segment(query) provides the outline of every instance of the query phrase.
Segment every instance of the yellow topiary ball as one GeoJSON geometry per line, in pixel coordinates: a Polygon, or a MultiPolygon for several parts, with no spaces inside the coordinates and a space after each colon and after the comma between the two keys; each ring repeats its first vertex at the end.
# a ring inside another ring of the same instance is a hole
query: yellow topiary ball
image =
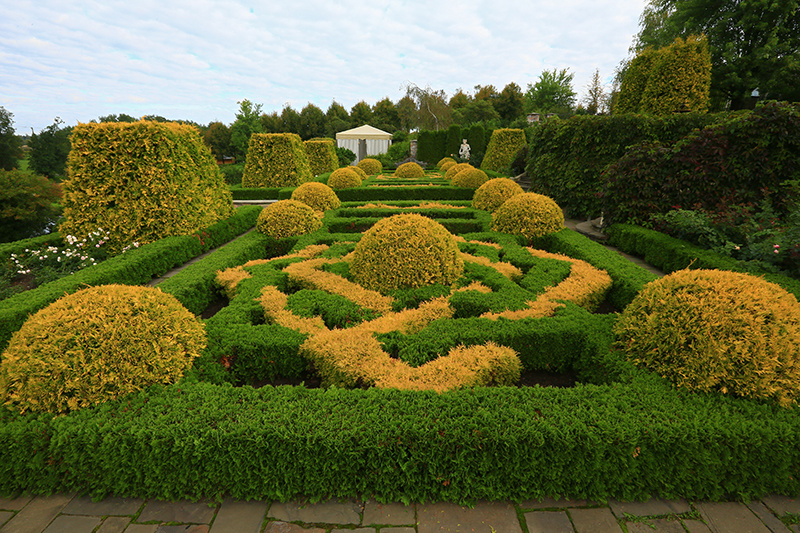
{"type": "Polygon", "coordinates": [[[350,273],[356,281],[366,288],[383,292],[405,287],[418,287],[438,283],[448,285],[456,281],[463,273],[463,261],[454,237],[439,223],[429,218],[415,214],[402,214],[381,220],[363,234],[354,251],[350,266],[350,273]]]}
{"type": "Polygon", "coordinates": [[[343,189],[359,187],[362,181],[360,175],[356,172],[355,167],[354,166],[340,168],[331,173],[327,181],[328,186],[334,189],[343,189]]]}
{"type": "Polygon", "coordinates": [[[315,231],[322,226],[322,222],[313,209],[304,203],[294,200],[282,200],[268,206],[261,211],[256,223],[256,227],[259,232],[276,239],[302,235],[315,231]]]}
{"type": "Polygon", "coordinates": [[[456,160],[450,157],[444,157],[437,163],[436,167],[440,170],[447,170],[442,167],[446,164],[451,163],[456,164],[456,160]]]}
{"type": "Polygon", "coordinates": [[[488,181],[489,179],[488,175],[480,169],[472,168],[468,168],[458,173],[452,180],[452,185],[457,187],[477,189],[488,181]]]}
{"type": "Polygon", "coordinates": [[[207,344],[203,324],[174,297],[155,288],[119,285],[106,285],[87,288],[63,297],[31,316],[13,336],[3,356],[0,366],[0,396],[4,403],[22,411],[61,413],[99,404],[142,389],[154,383],[172,383],[178,380],[207,344]]]}
{"type": "Polygon", "coordinates": [[[367,173],[361,168],[357,166],[351,166],[347,168],[349,168],[353,170],[360,177],[362,181],[367,179],[368,177],[367,173]]]}
{"type": "Polygon", "coordinates": [[[365,172],[367,176],[372,175],[376,175],[381,173],[383,168],[382,164],[379,160],[372,158],[365,158],[359,162],[356,166],[365,172]]]}
{"type": "Polygon", "coordinates": [[[394,176],[400,178],[424,178],[425,174],[424,169],[418,164],[414,162],[408,162],[399,166],[395,171],[394,176]]]}
{"type": "Polygon", "coordinates": [[[439,167],[440,171],[445,173],[451,168],[458,164],[454,161],[447,161],[439,167]]]}
{"type": "Polygon", "coordinates": [[[317,182],[308,182],[301,185],[294,190],[291,195],[291,199],[304,203],[316,211],[324,211],[337,208],[342,204],[333,190],[327,185],[317,182]]]}
{"type": "Polygon", "coordinates": [[[717,391],[742,397],[765,399],[787,406],[796,404],[800,395],[800,305],[795,297],[779,286],[752,275],[726,271],[706,270],[682,270],[648,284],[627,307],[615,324],[616,347],[624,352],[630,360],[659,374],[681,387],[701,391],[717,391]]]}
{"type": "Polygon", "coordinates": [[[509,178],[495,178],[486,182],[477,189],[473,197],[472,204],[472,208],[493,212],[509,199],[524,192],[521,186],[509,178]]]}
{"type": "Polygon", "coordinates": [[[468,163],[458,163],[458,164],[451,166],[446,170],[445,175],[445,179],[451,180],[459,173],[464,170],[471,168],[476,168],[468,163]]]}
{"type": "Polygon", "coordinates": [[[564,226],[564,218],[562,209],[549,197],[534,193],[523,193],[512,197],[502,204],[493,214],[492,230],[507,234],[524,235],[528,240],[560,231],[564,226]]]}

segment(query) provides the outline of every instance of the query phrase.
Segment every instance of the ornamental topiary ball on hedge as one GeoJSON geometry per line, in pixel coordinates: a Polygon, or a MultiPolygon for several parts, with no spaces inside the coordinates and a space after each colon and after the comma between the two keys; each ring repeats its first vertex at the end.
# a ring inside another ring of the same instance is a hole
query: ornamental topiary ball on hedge
{"type": "Polygon", "coordinates": [[[91,287],[63,297],[31,316],[13,336],[3,356],[0,366],[0,397],[4,403],[22,411],[61,413],[95,405],[142,389],[154,383],[174,383],[207,345],[203,325],[171,295],[162,292],[158,289],[138,286],[106,285],[91,287]]]}
{"type": "Polygon", "coordinates": [[[519,194],[525,193],[520,185],[508,178],[495,178],[486,182],[477,189],[473,197],[472,204],[473,208],[487,211],[492,213],[498,209],[505,201],[519,194]]]}
{"type": "Polygon", "coordinates": [[[490,180],[486,173],[479,169],[473,168],[468,168],[458,173],[452,180],[452,185],[456,187],[477,189],[490,180]]]}
{"type": "Polygon", "coordinates": [[[471,164],[467,163],[458,163],[458,164],[451,166],[446,170],[445,175],[445,179],[451,180],[459,173],[464,170],[471,168],[475,168],[471,164]]]}
{"type": "Polygon", "coordinates": [[[338,208],[341,203],[335,192],[327,185],[317,182],[308,182],[297,187],[291,194],[291,200],[295,200],[304,203],[316,211],[324,211],[338,208]]]}
{"type": "Polygon", "coordinates": [[[359,162],[356,166],[362,170],[368,175],[376,175],[381,173],[383,168],[382,164],[379,160],[371,158],[365,158],[359,162]]]}
{"type": "Polygon", "coordinates": [[[322,222],[313,209],[304,203],[294,200],[282,200],[265,207],[259,215],[256,225],[258,231],[270,237],[277,239],[302,235],[315,231],[322,226],[322,222]]]}
{"type": "Polygon", "coordinates": [[[362,182],[362,180],[358,173],[354,170],[355,167],[344,167],[338,169],[331,173],[331,174],[327,181],[328,186],[334,189],[343,189],[359,187],[362,182]]]}
{"type": "Polygon", "coordinates": [[[366,288],[383,292],[405,287],[415,288],[436,283],[447,285],[452,284],[461,276],[464,266],[454,237],[439,223],[429,218],[415,214],[402,214],[381,220],[366,232],[356,246],[350,266],[350,273],[356,281],[366,288]]]}
{"type": "Polygon", "coordinates": [[[552,199],[546,196],[534,193],[523,193],[510,198],[499,207],[493,214],[492,230],[499,232],[525,236],[528,240],[560,231],[564,226],[564,219],[562,210],[552,199]]]}
{"type": "Polygon", "coordinates": [[[738,396],[770,400],[785,406],[795,405],[800,395],[800,306],[794,296],[777,285],[751,275],[727,271],[705,270],[682,270],[648,284],[626,308],[615,324],[616,345],[632,362],[650,369],[681,387],[705,392],[717,391],[738,396]]]}
{"type": "Polygon", "coordinates": [[[441,170],[447,170],[442,168],[446,163],[451,163],[455,164],[457,163],[454,158],[448,157],[444,157],[437,163],[436,167],[441,170]]]}
{"type": "Polygon", "coordinates": [[[400,178],[424,178],[425,174],[424,169],[418,164],[414,162],[408,162],[399,166],[395,171],[394,176],[400,178]]]}
{"type": "Polygon", "coordinates": [[[454,161],[447,161],[439,167],[439,170],[444,173],[446,173],[449,169],[458,164],[454,161]]]}
{"type": "Polygon", "coordinates": [[[367,179],[369,177],[365,171],[361,168],[356,165],[357,166],[353,166],[347,167],[353,170],[361,179],[362,181],[367,179]]]}

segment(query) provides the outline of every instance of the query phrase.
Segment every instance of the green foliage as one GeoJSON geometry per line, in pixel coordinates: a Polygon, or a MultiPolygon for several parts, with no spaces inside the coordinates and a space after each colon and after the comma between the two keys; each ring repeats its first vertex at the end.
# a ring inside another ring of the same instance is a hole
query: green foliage
{"type": "Polygon", "coordinates": [[[303,289],[288,296],[287,308],[298,316],[309,317],[320,316],[328,328],[346,328],[376,317],[376,312],[362,308],[343,296],[328,293],[323,291],[303,289]]]}
{"type": "Polygon", "coordinates": [[[334,141],[331,139],[311,139],[304,142],[304,146],[307,156],[312,176],[318,176],[335,170],[339,168],[339,160],[337,155],[334,141]]]}
{"type": "Polygon", "coordinates": [[[551,198],[535,193],[523,193],[512,197],[502,204],[492,215],[492,230],[521,236],[529,240],[557,232],[564,228],[564,217],[561,209],[551,198]]]}
{"type": "Polygon", "coordinates": [[[750,275],[718,270],[684,270],[669,275],[646,286],[622,314],[614,327],[618,347],[635,363],[655,371],[680,387],[707,392],[716,392],[773,401],[785,407],[796,405],[800,390],[800,306],[795,297],[776,285],[750,275]]]}
{"type": "Polygon", "coordinates": [[[417,160],[429,163],[430,165],[448,155],[446,146],[447,138],[447,130],[434,131],[426,130],[418,132],[417,160]]]}
{"type": "Polygon", "coordinates": [[[238,103],[240,108],[236,115],[236,121],[231,125],[230,132],[231,138],[230,145],[234,153],[229,155],[233,155],[240,160],[246,160],[250,144],[250,138],[253,133],[262,133],[262,127],[260,119],[262,105],[253,103],[246,99],[238,103]]]}
{"type": "Polygon", "coordinates": [[[72,148],[69,158],[69,179],[63,183],[64,221],[59,228],[62,234],[69,234],[81,239],[100,228],[109,233],[108,245],[113,254],[134,242],[145,244],[170,235],[188,235],[229,216],[232,211],[231,196],[221,177],[217,164],[193,126],[142,121],[133,123],[93,123],[76,125],[71,138],[72,148]]]}
{"type": "Polygon", "coordinates": [[[203,140],[210,149],[217,160],[220,161],[226,156],[232,156],[231,145],[231,130],[224,124],[217,121],[209,124],[203,135],[203,140]]]}
{"type": "Polygon", "coordinates": [[[235,164],[228,164],[220,165],[219,168],[225,182],[230,185],[236,185],[241,186],[242,182],[245,165],[244,163],[237,163],[235,164]]]}
{"type": "Polygon", "coordinates": [[[481,164],[481,169],[499,172],[507,170],[520,150],[524,148],[526,144],[526,140],[524,131],[519,129],[499,129],[494,131],[481,164]]]}
{"type": "Polygon", "coordinates": [[[635,113],[639,111],[641,107],[641,101],[647,87],[654,65],[659,57],[659,52],[652,48],[646,48],[638,53],[627,65],[617,98],[614,110],[615,114],[620,113],[635,113]]]}
{"type": "Polygon", "coordinates": [[[43,232],[51,226],[60,212],[61,187],[57,184],[44,177],[17,170],[8,171],[0,169],[0,242],[14,241],[34,236],[43,232]]]}
{"type": "Polygon", "coordinates": [[[65,176],[67,160],[71,148],[69,137],[72,131],[71,127],[62,128],[63,122],[60,118],[56,118],[53,124],[44,129],[37,134],[32,134],[28,144],[30,149],[29,162],[29,169],[36,173],[52,179],[58,179],[65,176]]]}
{"type": "Polygon", "coordinates": [[[456,124],[451,124],[447,130],[445,148],[445,153],[450,156],[457,156],[463,139],[461,127],[456,124]]]}
{"type": "Polygon", "coordinates": [[[337,157],[339,161],[339,167],[345,167],[350,165],[356,159],[356,155],[351,150],[337,146],[336,151],[337,157]]]}
{"type": "Polygon", "coordinates": [[[0,394],[5,404],[21,411],[61,413],[91,406],[134,392],[154,383],[170,383],[179,379],[186,368],[205,346],[204,327],[171,296],[153,288],[118,285],[105,285],[86,289],[64,297],[32,316],[12,338],[4,353],[0,370],[0,394]]]}
{"type": "Polygon", "coordinates": [[[285,187],[296,186],[311,180],[312,174],[305,148],[298,135],[291,133],[281,133],[277,134],[255,133],[250,138],[249,152],[242,181],[243,187],[285,187]]]}
{"type": "Polygon", "coordinates": [[[18,158],[20,154],[21,143],[15,132],[13,125],[13,114],[6,110],[4,107],[0,106],[0,170],[13,170],[18,168],[18,158]]]}
{"type": "Polygon", "coordinates": [[[436,283],[451,284],[460,276],[463,266],[459,250],[452,235],[441,224],[421,215],[409,214],[393,216],[380,221],[366,232],[356,246],[350,269],[352,275],[356,281],[366,288],[379,291],[393,290],[404,287],[419,287],[436,283]]]}
{"type": "Polygon", "coordinates": [[[282,200],[265,207],[259,215],[256,225],[259,232],[275,239],[279,239],[306,234],[318,229],[323,225],[313,209],[303,202],[292,200],[282,200]]]}
{"type": "Polygon", "coordinates": [[[528,88],[525,94],[526,102],[525,108],[528,112],[551,113],[569,113],[574,106],[576,94],[572,88],[573,73],[569,73],[568,69],[556,70],[551,71],[544,70],[535,84],[528,84],[528,88]]]}
{"type": "MultiPolygon", "coordinates": [[[[392,166],[408,157],[410,152],[410,141],[398,141],[400,142],[395,142],[388,148],[387,155],[392,166]]],[[[385,168],[388,165],[384,164],[385,168]]]]}

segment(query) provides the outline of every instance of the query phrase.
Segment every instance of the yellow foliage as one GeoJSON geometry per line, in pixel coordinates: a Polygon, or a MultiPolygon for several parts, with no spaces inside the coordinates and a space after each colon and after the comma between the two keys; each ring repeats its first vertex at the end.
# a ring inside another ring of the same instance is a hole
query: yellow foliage
{"type": "Polygon", "coordinates": [[[507,128],[494,130],[486,150],[484,158],[481,164],[481,169],[499,172],[504,171],[509,168],[517,155],[526,145],[526,139],[524,131],[520,129],[507,128]]]}
{"type": "Polygon", "coordinates": [[[464,170],[476,167],[474,167],[468,163],[459,163],[448,168],[445,173],[444,178],[448,180],[452,180],[457,174],[464,170]]]}
{"type": "Polygon", "coordinates": [[[518,281],[522,278],[523,274],[521,270],[512,264],[503,262],[493,262],[488,258],[481,256],[476,256],[461,252],[461,256],[462,260],[476,263],[493,268],[503,275],[515,282],[518,281]]]}
{"type": "Polygon", "coordinates": [[[345,168],[340,168],[332,172],[327,182],[328,186],[334,189],[342,189],[353,188],[361,186],[362,180],[358,173],[354,169],[357,167],[343,167],[345,168]]]}
{"type": "Polygon", "coordinates": [[[324,211],[337,208],[342,204],[332,188],[319,182],[309,182],[301,185],[294,190],[291,195],[291,199],[299,201],[306,204],[315,211],[324,211]]]}
{"type": "Polygon", "coordinates": [[[215,278],[217,286],[221,287],[227,298],[232,301],[236,294],[236,289],[238,285],[242,280],[252,278],[251,274],[244,269],[242,265],[236,267],[228,268],[217,272],[215,278]]]}
{"type": "Polygon", "coordinates": [[[257,220],[256,227],[258,231],[273,238],[278,239],[306,234],[315,231],[323,225],[313,209],[304,203],[293,200],[282,200],[268,206],[261,211],[257,220]]]}
{"type": "Polygon", "coordinates": [[[442,168],[445,164],[450,164],[448,163],[456,164],[456,160],[450,157],[444,157],[436,164],[436,168],[437,168],[441,170],[447,170],[442,168]]]}
{"type": "Polygon", "coordinates": [[[288,187],[297,186],[312,179],[312,174],[305,148],[303,143],[298,135],[293,133],[253,133],[250,137],[245,168],[242,181],[242,187],[288,187]]]}
{"type": "Polygon", "coordinates": [[[564,226],[564,220],[563,211],[553,200],[548,197],[534,193],[522,193],[514,196],[502,204],[493,214],[492,230],[504,233],[523,235],[528,240],[560,231],[564,226]]]}
{"type": "Polygon", "coordinates": [[[479,169],[473,168],[467,168],[457,173],[452,180],[452,186],[477,189],[489,181],[489,179],[486,173],[479,169]]]}
{"type": "Polygon", "coordinates": [[[381,173],[383,168],[382,164],[379,160],[372,158],[365,158],[360,161],[356,166],[360,169],[364,171],[367,176],[372,175],[376,175],[381,173]]]}
{"type": "Polygon", "coordinates": [[[335,149],[334,141],[331,139],[312,139],[303,142],[306,151],[312,176],[318,176],[325,173],[331,172],[339,168],[339,161],[335,149]]]}
{"type": "Polygon", "coordinates": [[[260,296],[257,300],[262,307],[266,318],[274,320],[279,325],[296,330],[302,333],[311,335],[328,330],[321,317],[317,316],[311,317],[300,317],[285,309],[288,300],[286,295],[282,293],[272,286],[266,286],[262,288],[260,296]]]}
{"type": "Polygon", "coordinates": [[[425,174],[424,169],[418,164],[414,162],[408,162],[401,165],[396,169],[394,173],[394,177],[399,178],[424,178],[425,174]]]}
{"type": "Polygon", "coordinates": [[[508,178],[495,178],[486,182],[477,189],[473,197],[472,204],[472,208],[479,209],[492,213],[498,209],[505,201],[514,196],[525,193],[520,185],[508,178]]]}

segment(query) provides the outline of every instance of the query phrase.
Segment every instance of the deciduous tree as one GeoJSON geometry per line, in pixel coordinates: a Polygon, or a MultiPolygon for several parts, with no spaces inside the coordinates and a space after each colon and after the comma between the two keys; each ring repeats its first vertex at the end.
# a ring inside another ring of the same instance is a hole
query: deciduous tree
{"type": "Polygon", "coordinates": [[[37,134],[32,134],[29,143],[30,151],[29,168],[35,172],[51,179],[59,179],[65,175],[67,159],[71,146],[69,138],[72,128],[63,126],[64,122],[57,116],[52,124],[37,134]]]}
{"type": "Polygon", "coordinates": [[[518,118],[523,115],[525,98],[521,88],[516,83],[512,82],[504,87],[497,97],[494,103],[494,107],[501,119],[508,123],[518,118]]]}
{"type": "Polygon", "coordinates": [[[528,84],[528,89],[525,93],[527,112],[554,113],[570,113],[575,105],[576,94],[571,87],[574,74],[565,69],[560,70],[554,69],[552,71],[544,70],[535,84],[528,84]]]}
{"type": "Polygon", "coordinates": [[[239,111],[235,115],[236,119],[231,128],[231,146],[237,159],[245,159],[247,154],[250,136],[254,133],[262,133],[260,117],[262,105],[253,103],[246,99],[238,103],[240,107],[239,111]]]}
{"type": "Polygon", "coordinates": [[[13,125],[13,114],[8,111],[3,107],[0,106],[0,169],[11,170],[18,168],[18,158],[20,155],[20,143],[19,139],[16,135],[13,125]]]}

